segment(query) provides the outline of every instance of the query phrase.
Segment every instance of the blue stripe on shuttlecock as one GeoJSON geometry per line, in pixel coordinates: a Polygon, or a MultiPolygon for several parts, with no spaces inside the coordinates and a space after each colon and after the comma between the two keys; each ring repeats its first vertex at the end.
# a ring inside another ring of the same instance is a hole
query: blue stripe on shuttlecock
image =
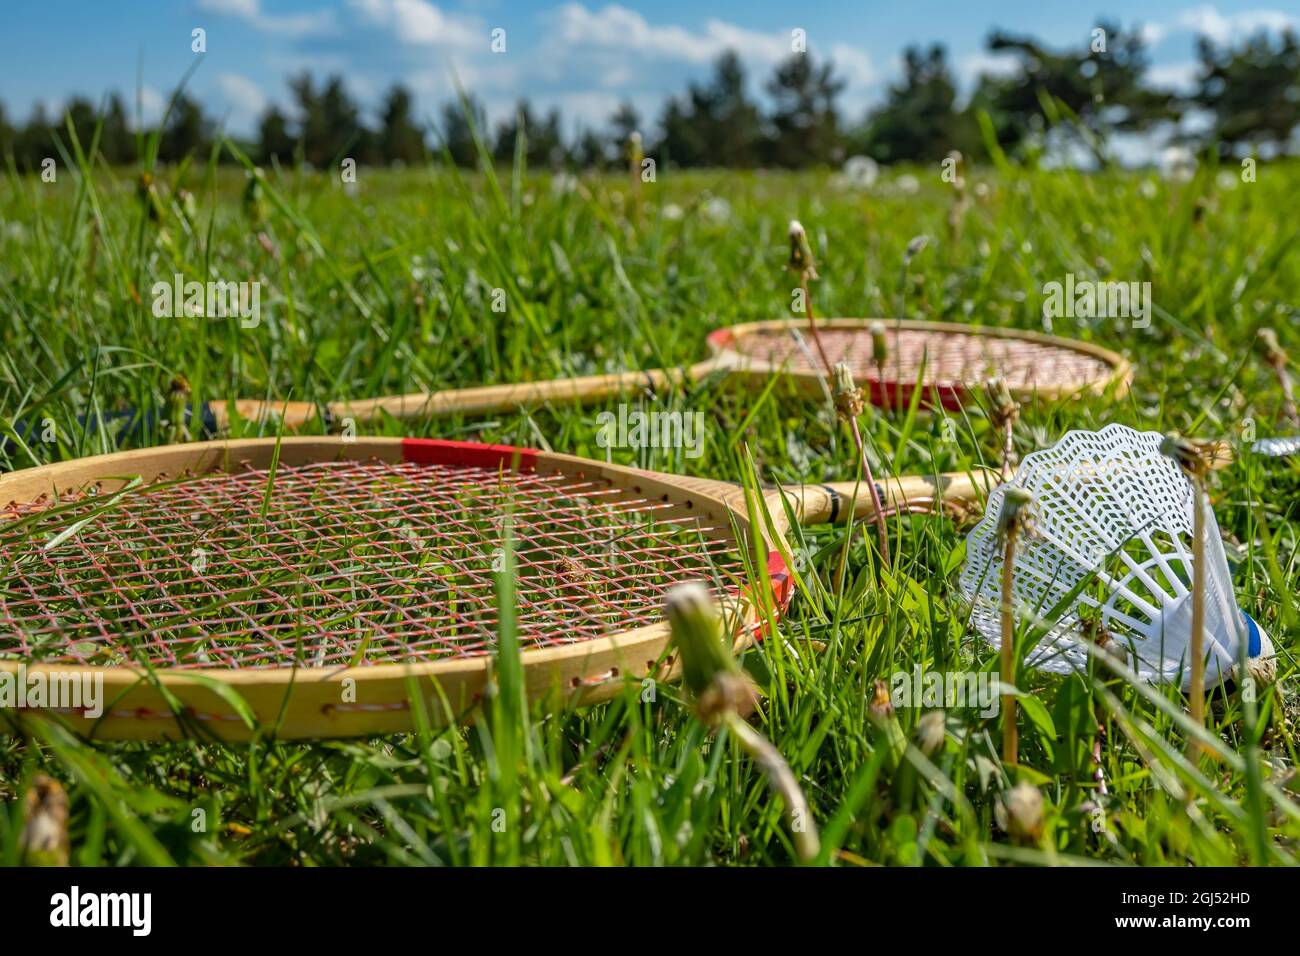
{"type": "Polygon", "coordinates": [[[1256,657],[1260,655],[1262,650],[1262,645],[1259,626],[1252,617],[1243,611],[1242,615],[1247,627],[1248,635],[1248,657],[1256,657]]]}

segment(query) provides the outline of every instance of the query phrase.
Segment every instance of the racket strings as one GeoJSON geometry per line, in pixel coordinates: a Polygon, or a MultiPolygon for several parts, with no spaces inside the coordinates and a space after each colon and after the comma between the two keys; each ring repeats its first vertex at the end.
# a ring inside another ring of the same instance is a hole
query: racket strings
{"type": "MultiPolygon", "coordinates": [[[[896,328],[886,321],[886,357],[880,368],[873,359],[871,334],[865,329],[819,328],[819,336],[830,363],[846,362],[858,381],[881,381],[910,385],[916,382],[925,363],[924,386],[969,386],[997,376],[1003,378],[1011,389],[1033,389],[1037,387],[1084,387],[1107,379],[1115,372],[1108,363],[1083,351],[1049,343],[976,334],[948,334],[896,328]]],[[[786,330],[759,330],[737,338],[730,347],[736,352],[802,373],[823,372],[819,362],[810,363],[808,354],[786,330]]]]}
{"type": "Polygon", "coordinates": [[[0,524],[0,656],[50,663],[110,665],[133,661],[171,668],[321,666],[470,657],[491,653],[497,642],[499,572],[505,567],[507,527],[516,566],[516,615],[520,644],[525,649],[578,642],[662,621],[662,598],[672,585],[687,578],[704,579],[721,591],[733,591],[743,569],[730,529],[676,516],[671,507],[591,480],[448,465],[335,462],[279,468],[269,486],[266,470],[214,474],[111,496],[88,497],[47,516],[48,503],[12,506],[10,518],[37,516],[33,524],[0,524]],[[72,535],[56,537],[84,520],[72,535]]]}

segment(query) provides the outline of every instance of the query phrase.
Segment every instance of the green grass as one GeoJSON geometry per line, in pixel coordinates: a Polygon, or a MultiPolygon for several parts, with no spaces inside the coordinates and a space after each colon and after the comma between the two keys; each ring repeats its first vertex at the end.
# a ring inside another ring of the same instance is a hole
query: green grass
{"type": "MultiPolygon", "coordinates": [[[[134,170],[61,171],[54,185],[11,172],[0,186],[0,425],[50,418],[58,440],[14,445],[0,464],[9,469],[111,450],[105,431],[81,432],[75,419],[133,405],[157,413],[141,445],[185,438],[167,419],[173,379],[184,375],[196,401],[228,396],[323,400],[689,362],[702,357],[704,335],[717,326],[790,314],[785,223],[796,217],[808,227],[822,277],[813,287],[817,315],[916,317],[1040,329],[1041,285],[1065,276],[1152,282],[1157,315],[1146,331],[1119,320],[1058,320],[1055,331],[1124,351],[1139,366],[1131,395],[1026,408],[1016,434],[1021,455],[1069,430],[1115,422],[1240,440],[1250,421],[1261,437],[1280,427],[1278,386],[1251,347],[1258,327],[1271,325],[1297,355],[1297,222],[1284,214],[1300,185],[1300,166],[1262,166],[1257,182],[1225,188],[1210,169],[1186,185],[1139,175],[984,169],[959,243],[946,236],[949,194],[936,169],[917,169],[914,193],[893,172],[869,191],[845,190],[827,174],[660,173],[637,225],[625,177],[581,178],[575,190],[545,174],[361,171],[355,195],[324,175],[271,169],[260,201],[245,204],[243,173],[200,163],[156,173],[156,208],[139,194],[134,170]],[[262,325],[244,330],[236,320],[154,319],[149,286],[174,275],[262,281],[262,325]],[[904,248],[923,233],[931,243],[904,269],[904,248]],[[493,289],[505,290],[506,311],[492,311],[493,289]]],[[[814,556],[790,616],[744,663],[766,696],[756,722],[792,765],[822,830],[823,860],[844,865],[1030,862],[1200,865],[1295,862],[1300,838],[1295,729],[1300,464],[1245,459],[1211,481],[1219,521],[1234,543],[1239,600],[1272,634],[1280,655],[1278,688],[1260,698],[1252,723],[1235,696],[1212,712],[1225,757],[1198,765],[1187,762],[1179,695],[1095,676],[1022,675],[1021,768],[1000,765],[997,719],[954,708],[918,728],[927,711],[901,708],[884,721],[869,712],[875,682],[916,667],[997,672],[997,653],[969,633],[955,584],[967,523],[918,516],[891,524],[896,566],[878,582],[868,551],[874,530],[814,528],[795,537],[814,556]],[[999,801],[1016,780],[1038,785],[1045,801],[1041,838],[1012,840],[999,823],[999,801]],[[1100,727],[1107,798],[1099,798],[1091,755],[1100,727]]],[[[499,698],[473,726],[380,739],[291,744],[263,738],[247,746],[82,744],[56,728],[0,736],[0,863],[16,861],[20,794],[38,771],[69,788],[74,863],[415,864],[787,864],[794,858],[781,807],[741,749],[703,729],[678,687],[661,686],[645,701],[639,683],[609,705],[524,719],[499,698]]],[[[825,406],[712,381],[663,401],[707,415],[705,455],[644,451],[640,465],[739,480],[750,454],[764,477],[788,482],[852,479],[856,452],[825,406]]],[[[995,459],[1001,439],[974,405],[947,426],[934,416],[869,413],[863,426],[877,475],[956,470],[995,459]]],[[[596,408],[386,425],[375,431],[520,443],[598,458],[596,408]]]]}

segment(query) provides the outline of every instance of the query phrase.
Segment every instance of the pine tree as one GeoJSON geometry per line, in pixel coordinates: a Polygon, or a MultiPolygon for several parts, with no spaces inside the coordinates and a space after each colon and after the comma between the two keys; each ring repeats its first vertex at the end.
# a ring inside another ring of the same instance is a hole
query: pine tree
{"type": "Polygon", "coordinates": [[[975,141],[973,132],[955,107],[957,91],[942,45],[934,44],[927,50],[909,46],[903,54],[903,79],[890,87],[885,102],[869,115],[858,146],[864,153],[882,162],[930,162],[940,160],[953,148],[969,153],[975,141]]]}
{"type": "Polygon", "coordinates": [[[775,103],[770,122],[771,132],[766,151],[766,161],[773,165],[791,168],[838,162],[842,157],[842,138],[835,101],[846,84],[835,76],[830,62],[818,66],[809,52],[793,55],[777,67],[766,87],[775,103]]]}
{"type": "Polygon", "coordinates": [[[100,151],[106,162],[113,165],[125,165],[133,162],[136,156],[135,138],[131,130],[125,103],[120,95],[115,92],[109,96],[103,118],[103,126],[100,143],[100,151]]]}
{"type": "Polygon", "coordinates": [[[44,158],[56,155],[51,128],[43,104],[38,102],[33,109],[31,116],[21,129],[16,132],[14,150],[18,168],[24,170],[37,170],[44,158]]]}
{"type": "Polygon", "coordinates": [[[200,153],[211,143],[211,127],[198,102],[183,93],[177,96],[167,116],[159,148],[159,159],[164,162],[176,163],[188,156],[200,153]]]}
{"type": "Polygon", "coordinates": [[[399,84],[393,86],[388,93],[381,111],[381,126],[378,135],[378,151],[383,161],[390,164],[398,162],[410,165],[418,163],[424,159],[426,150],[423,133],[412,119],[413,99],[409,90],[399,84]]]}
{"type": "Polygon", "coordinates": [[[3,103],[0,103],[0,164],[4,163],[12,153],[15,145],[16,131],[8,121],[3,103]]]}
{"type": "Polygon", "coordinates": [[[296,143],[290,132],[288,118],[278,106],[272,105],[264,112],[259,122],[258,139],[258,153],[260,162],[267,164],[275,161],[285,165],[294,161],[296,143]]]}
{"type": "Polygon", "coordinates": [[[1109,161],[1104,141],[1111,131],[1136,132],[1177,116],[1175,98],[1169,93],[1147,88],[1142,81],[1150,65],[1142,38],[1136,31],[1124,32],[1114,25],[1102,24],[1098,28],[1104,38],[1104,50],[1095,48],[1095,39],[1061,52],[1052,52],[1034,39],[995,31],[986,42],[989,51],[1011,55],[1019,61],[1016,74],[1001,78],[984,77],[972,101],[972,108],[989,110],[1000,144],[1010,149],[1020,145],[1033,130],[1045,131],[1052,124],[1090,149],[1101,164],[1109,161]]]}
{"type": "Polygon", "coordinates": [[[610,119],[610,132],[603,151],[607,161],[612,157],[621,155],[629,137],[634,132],[642,132],[642,117],[630,101],[623,100],[610,119]]]}
{"type": "Polygon", "coordinates": [[[373,139],[369,130],[362,125],[358,106],[349,95],[342,77],[335,74],[328,79],[320,98],[321,118],[327,132],[319,154],[325,164],[334,169],[345,158],[352,158],[362,165],[374,161],[373,139]]]}
{"type": "Polygon", "coordinates": [[[466,95],[469,117],[459,101],[445,104],[442,111],[442,122],[440,130],[441,146],[445,148],[456,165],[469,168],[477,165],[478,157],[472,131],[476,129],[481,137],[487,134],[486,117],[482,106],[471,96],[466,95]],[[473,121],[472,128],[469,116],[473,121]]]}
{"type": "Polygon", "coordinates": [[[1191,102],[1212,114],[1214,123],[1208,133],[1209,144],[1223,155],[1240,154],[1258,150],[1271,151],[1284,149],[1300,122],[1300,48],[1295,33],[1287,30],[1275,44],[1264,32],[1249,38],[1238,47],[1219,47],[1206,37],[1198,38],[1199,76],[1191,102]]]}
{"type": "Polygon", "coordinates": [[[581,130],[575,139],[572,150],[572,160],[579,168],[600,169],[607,165],[609,160],[607,139],[595,130],[589,128],[581,130]]]}
{"type": "Polygon", "coordinates": [[[81,149],[88,156],[99,122],[99,116],[93,104],[87,98],[75,96],[65,105],[63,121],[57,133],[67,142],[68,137],[67,126],[71,125],[81,149]]]}
{"type": "Polygon", "coordinates": [[[326,153],[329,133],[324,116],[320,97],[316,90],[313,78],[308,73],[304,72],[290,80],[289,85],[297,106],[296,127],[303,157],[309,163],[317,167],[323,166],[331,157],[326,153]]]}
{"type": "Polygon", "coordinates": [[[499,162],[508,163],[513,162],[519,130],[523,129],[525,145],[525,161],[528,166],[554,168],[563,164],[566,158],[558,111],[552,109],[543,121],[533,115],[530,103],[526,100],[520,100],[512,117],[499,124],[494,149],[494,157],[499,162]]]}

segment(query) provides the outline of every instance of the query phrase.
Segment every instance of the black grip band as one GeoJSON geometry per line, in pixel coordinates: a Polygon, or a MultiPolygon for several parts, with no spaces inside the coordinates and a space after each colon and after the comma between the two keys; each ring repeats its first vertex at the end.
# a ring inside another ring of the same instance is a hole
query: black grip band
{"type": "Polygon", "coordinates": [[[820,487],[830,496],[830,514],[827,523],[835,523],[840,511],[841,501],[841,497],[835,489],[829,485],[821,485],[820,487]]]}

